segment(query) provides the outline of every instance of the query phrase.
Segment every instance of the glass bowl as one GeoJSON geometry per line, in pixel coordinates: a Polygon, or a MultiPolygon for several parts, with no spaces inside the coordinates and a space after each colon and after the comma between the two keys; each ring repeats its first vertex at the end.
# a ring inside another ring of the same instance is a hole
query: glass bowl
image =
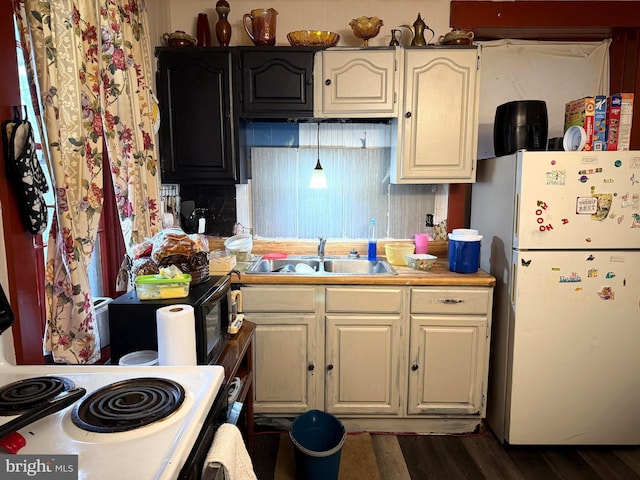
{"type": "Polygon", "coordinates": [[[373,17],[362,16],[352,20],[349,24],[351,27],[355,36],[363,40],[364,40],[364,46],[368,46],[368,40],[377,36],[379,33],[381,26],[383,26],[383,22],[380,18],[375,16],[373,17]]]}
{"type": "Polygon", "coordinates": [[[437,258],[438,257],[428,254],[412,254],[410,255],[406,255],[405,258],[408,266],[418,270],[426,271],[431,269],[437,258]]]}
{"type": "Polygon", "coordinates": [[[328,31],[303,30],[301,31],[293,31],[288,33],[287,35],[290,45],[295,46],[309,46],[328,47],[332,47],[336,45],[340,39],[340,35],[336,33],[328,31]]]}

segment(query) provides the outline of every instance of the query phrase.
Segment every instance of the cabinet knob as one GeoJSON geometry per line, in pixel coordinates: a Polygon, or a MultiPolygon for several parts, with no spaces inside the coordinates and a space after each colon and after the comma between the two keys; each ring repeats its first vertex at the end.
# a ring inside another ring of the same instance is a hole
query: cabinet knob
{"type": "Polygon", "coordinates": [[[326,79],[325,81],[325,85],[329,86],[330,84],[331,86],[332,81],[330,79],[326,79]]]}
{"type": "Polygon", "coordinates": [[[406,112],[405,114],[405,118],[410,118],[412,116],[411,112],[406,112]]]}
{"type": "Polygon", "coordinates": [[[329,371],[333,370],[334,366],[331,364],[330,363],[327,367],[328,372],[329,371]]]}
{"type": "Polygon", "coordinates": [[[411,366],[411,370],[414,371],[418,370],[419,367],[418,364],[414,364],[411,366]]]}
{"type": "Polygon", "coordinates": [[[315,367],[313,364],[311,364],[308,366],[308,370],[310,371],[314,371],[315,367]]]}

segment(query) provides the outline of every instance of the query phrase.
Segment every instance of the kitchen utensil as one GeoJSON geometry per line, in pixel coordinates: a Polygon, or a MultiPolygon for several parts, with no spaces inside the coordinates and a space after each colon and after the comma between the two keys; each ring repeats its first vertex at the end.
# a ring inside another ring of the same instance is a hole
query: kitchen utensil
{"type": "Polygon", "coordinates": [[[236,255],[238,261],[246,261],[250,258],[250,254],[253,246],[253,242],[251,234],[238,234],[227,239],[224,243],[226,251],[232,255],[236,255]]]}
{"type": "Polygon", "coordinates": [[[415,236],[416,254],[426,254],[427,252],[429,240],[429,234],[425,233],[416,233],[415,236]]]}
{"type": "Polygon", "coordinates": [[[479,235],[477,230],[471,229],[455,229],[449,236],[448,250],[449,266],[450,270],[457,273],[476,273],[479,267],[479,258],[481,246],[482,235],[479,235]]]}
{"type": "Polygon", "coordinates": [[[47,400],[43,403],[33,408],[4,424],[0,428],[0,438],[3,438],[12,433],[38,420],[61,410],[77,401],[85,395],[86,389],[78,387],[64,392],[53,398],[47,400]]]}
{"type": "Polygon", "coordinates": [[[268,260],[275,259],[283,259],[287,258],[287,254],[283,252],[272,252],[274,253],[270,253],[263,255],[263,258],[268,260]]]}
{"type": "Polygon", "coordinates": [[[402,33],[401,30],[397,29],[391,29],[391,40],[389,44],[389,46],[398,46],[400,45],[400,41],[402,37],[402,33]]]}
{"type": "Polygon", "coordinates": [[[266,9],[254,9],[249,13],[243,15],[243,25],[247,34],[255,45],[262,45],[273,46],[276,42],[276,21],[278,13],[274,8],[266,9]]]}
{"type": "Polygon", "coordinates": [[[548,131],[547,107],[545,101],[539,100],[518,100],[499,105],[496,109],[494,124],[494,150],[496,156],[510,155],[521,149],[546,151],[548,131]]]}
{"type": "Polygon", "coordinates": [[[295,266],[292,264],[285,264],[278,268],[272,271],[275,271],[273,272],[291,273],[296,271],[295,266]]]}
{"type": "Polygon", "coordinates": [[[364,47],[368,46],[369,39],[376,37],[379,33],[381,26],[383,26],[383,21],[379,18],[375,16],[373,17],[362,16],[352,20],[349,24],[351,27],[355,36],[363,40],[364,40],[364,47]]]}
{"type": "Polygon", "coordinates": [[[123,366],[154,366],[158,365],[158,352],[154,350],[142,350],[138,351],[135,351],[125,355],[120,358],[118,365],[123,366]]]}
{"type": "Polygon", "coordinates": [[[407,255],[413,254],[415,247],[413,243],[403,243],[395,242],[385,244],[385,252],[387,260],[390,264],[398,266],[402,266],[407,265],[405,257],[407,255]]]}
{"type": "Polygon", "coordinates": [[[426,24],[422,19],[419,12],[417,18],[413,24],[414,36],[411,43],[412,46],[427,46],[427,41],[425,37],[425,30],[428,30],[432,32],[431,38],[433,38],[434,34],[433,30],[429,28],[426,24]]]}
{"type": "Polygon", "coordinates": [[[308,46],[331,47],[335,46],[340,39],[340,35],[336,33],[328,31],[300,30],[302,31],[293,31],[288,33],[287,36],[289,43],[293,46],[308,46]]]}
{"type": "Polygon", "coordinates": [[[563,140],[563,147],[565,151],[582,151],[586,145],[587,135],[585,129],[580,126],[575,125],[568,128],[564,135],[563,140]]]}
{"type": "Polygon", "coordinates": [[[468,45],[472,43],[474,36],[474,31],[458,30],[453,30],[442,36],[439,37],[439,43],[445,45],[468,45]]]}
{"type": "Polygon", "coordinates": [[[430,270],[438,257],[428,254],[417,254],[407,255],[405,257],[406,262],[407,260],[407,265],[415,269],[423,271],[430,270]]]}
{"type": "Polygon", "coordinates": [[[168,46],[193,46],[197,44],[197,40],[192,37],[181,30],[178,30],[172,33],[166,33],[162,36],[164,40],[168,46]]]}
{"type": "Polygon", "coordinates": [[[295,265],[295,269],[296,273],[314,273],[315,271],[312,267],[303,263],[299,263],[295,265]]]}
{"type": "Polygon", "coordinates": [[[435,34],[433,30],[425,24],[418,12],[418,16],[415,22],[411,25],[402,25],[399,27],[406,28],[411,31],[412,37],[410,44],[412,46],[426,46],[428,42],[432,40],[435,34]],[[425,37],[425,31],[427,30],[431,32],[431,37],[428,41],[425,37]]]}

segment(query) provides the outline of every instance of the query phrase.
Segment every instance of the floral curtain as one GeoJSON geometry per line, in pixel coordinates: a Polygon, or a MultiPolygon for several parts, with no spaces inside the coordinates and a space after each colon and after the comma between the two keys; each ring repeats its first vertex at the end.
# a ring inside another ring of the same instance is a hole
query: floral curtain
{"type": "Polygon", "coordinates": [[[27,64],[34,66],[32,81],[38,84],[40,95],[36,102],[42,107],[50,170],[55,191],[56,209],[49,239],[45,284],[47,307],[45,346],[57,363],[95,363],[100,357],[99,338],[87,272],[94,248],[103,201],[103,168],[110,168],[125,242],[128,247],[160,230],[158,204],[159,182],[153,132],[150,48],[144,0],[12,0],[27,64]]]}

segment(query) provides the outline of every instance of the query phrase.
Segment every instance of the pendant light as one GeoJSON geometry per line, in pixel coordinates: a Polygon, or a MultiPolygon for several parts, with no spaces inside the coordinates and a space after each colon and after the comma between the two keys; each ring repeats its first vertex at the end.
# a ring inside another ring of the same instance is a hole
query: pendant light
{"type": "Polygon", "coordinates": [[[324,189],[328,188],[326,177],[325,173],[321,165],[319,155],[320,149],[319,132],[320,128],[320,123],[317,123],[317,163],[313,171],[309,186],[309,188],[314,189],[324,189]]]}

